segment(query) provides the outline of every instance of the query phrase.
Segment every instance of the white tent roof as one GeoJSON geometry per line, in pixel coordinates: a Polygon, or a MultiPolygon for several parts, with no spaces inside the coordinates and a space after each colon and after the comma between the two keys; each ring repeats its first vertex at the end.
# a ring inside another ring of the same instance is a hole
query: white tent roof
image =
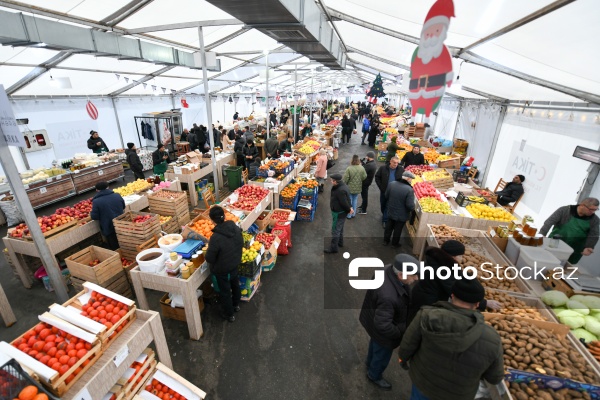
{"type": "MultiPolygon", "coordinates": [[[[455,74],[459,71],[464,90],[450,89],[448,94],[475,99],[486,98],[516,100],[566,102],[579,102],[600,96],[600,79],[596,75],[600,65],[597,43],[600,29],[597,19],[600,14],[600,3],[596,0],[563,1],[564,6],[558,7],[555,0],[531,0],[518,2],[454,0],[456,18],[452,19],[446,43],[454,54],[466,47],[469,52],[466,62],[454,57],[455,74]],[[553,10],[505,32],[506,27],[549,6],[553,10]],[[575,90],[556,90],[546,87],[548,83],[575,90]],[[477,46],[470,46],[489,35],[494,35],[477,46]]],[[[388,84],[395,84],[410,64],[426,13],[434,1],[385,0],[319,0],[320,4],[334,17],[332,24],[347,50],[348,60],[345,71],[329,71],[326,67],[311,79],[310,70],[321,65],[293,52],[265,34],[232,20],[221,26],[203,27],[205,46],[216,54],[221,63],[221,72],[208,72],[212,93],[238,93],[243,89],[256,89],[265,83],[263,50],[270,49],[269,64],[272,70],[270,81],[280,92],[311,89],[325,90],[331,87],[359,85],[371,82],[378,72],[388,84]],[[293,76],[295,67],[304,75],[295,83],[293,76]]],[[[125,35],[191,52],[199,49],[198,28],[161,30],[156,26],[193,22],[231,20],[232,16],[204,0],[135,0],[128,4],[118,0],[25,0],[21,2],[3,2],[3,11],[18,12],[91,28],[100,25],[125,35]],[[142,33],[130,31],[150,28],[142,33]]],[[[165,65],[80,54],[72,54],[40,76],[13,92],[12,96],[107,95],[119,91],[131,83],[163,69],[165,65]],[[50,77],[70,77],[72,88],[62,89],[49,84],[50,77]]],[[[25,78],[34,68],[47,63],[60,52],[41,48],[0,46],[0,83],[9,88],[25,78]]],[[[140,84],[120,94],[125,95],[151,95],[155,85],[160,92],[203,93],[201,70],[175,67],[150,77],[145,86],[140,84]]]]}

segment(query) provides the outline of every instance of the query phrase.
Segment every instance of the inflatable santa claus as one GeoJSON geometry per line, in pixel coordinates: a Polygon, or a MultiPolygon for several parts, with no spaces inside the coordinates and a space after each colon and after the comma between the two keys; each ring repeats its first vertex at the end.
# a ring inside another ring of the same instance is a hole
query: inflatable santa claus
{"type": "Polygon", "coordinates": [[[454,16],[454,6],[452,0],[437,0],[427,14],[421,34],[419,44],[412,56],[408,98],[412,106],[412,116],[423,113],[427,119],[438,106],[447,86],[451,85],[453,78],[451,55],[444,44],[449,26],[450,18],[454,16]]]}

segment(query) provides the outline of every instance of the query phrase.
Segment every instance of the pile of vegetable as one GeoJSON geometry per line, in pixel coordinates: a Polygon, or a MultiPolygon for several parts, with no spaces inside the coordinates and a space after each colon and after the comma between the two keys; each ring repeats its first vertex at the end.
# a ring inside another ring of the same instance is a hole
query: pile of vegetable
{"type": "Polygon", "coordinates": [[[496,264],[479,253],[471,250],[466,250],[462,260],[459,265],[463,268],[470,266],[474,267],[478,270],[478,274],[480,282],[486,289],[495,289],[513,292],[522,292],[516,284],[514,280],[504,279],[500,279],[497,277],[511,276],[515,275],[510,273],[505,273],[506,266],[499,265],[498,271],[496,268],[496,264]],[[494,273],[492,277],[490,277],[490,273],[494,273]],[[482,278],[491,278],[489,279],[480,279],[482,278]],[[487,263],[486,266],[482,264],[487,263]]]}
{"type": "Polygon", "coordinates": [[[544,303],[552,308],[560,322],[570,327],[574,336],[581,340],[582,339],[587,343],[599,340],[600,336],[600,297],[589,295],[574,295],[569,298],[563,292],[552,290],[544,293],[541,298],[544,303]]]}
{"type": "Polygon", "coordinates": [[[591,400],[592,398],[589,393],[577,391],[572,389],[564,388],[557,390],[549,388],[541,388],[534,382],[527,383],[523,382],[518,383],[516,382],[511,382],[509,386],[509,390],[512,396],[518,400],[527,400],[531,399],[540,400],[550,400],[559,399],[563,400],[580,399],[591,400]]]}
{"type": "Polygon", "coordinates": [[[432,226],[431,229],[437,240],[440,245],[444,243],[445,241],[450,240],[455,240],[459,241],[465,245],[468,241],[464,236],[455,229],[444,224],[442,225],[432,226]]]}
{"type": "Polygon", "coordinates": [[[489,309],[487,310],[493,313],[497,313],[507,315],[511,315],[541,321],[546,321],[547,319],[541,315],[541,313],[533,306],[528,305],[523,301],[507,293],[493,290],[486,290],[486,300],[495,300],[502,304],[502,308],[499,310],[493,310],[489,309]]]}

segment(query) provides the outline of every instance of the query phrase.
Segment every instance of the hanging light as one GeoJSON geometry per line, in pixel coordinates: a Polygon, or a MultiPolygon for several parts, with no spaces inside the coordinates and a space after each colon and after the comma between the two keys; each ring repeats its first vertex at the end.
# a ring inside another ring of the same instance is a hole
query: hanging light
{"type": "Polygon", "coordinates": [[[460,64],[459,69],[456,80],[452,83],[452,87],[456,89],[458,91],[462,90],[462,84],[460,81],[460,74],[462,66],[462,65],[464,62],[463,60],[460,64]]]}
{"type": "Polygon", "coordinates": [[[228,101],[229,103],[233,103],[233,99],[231,95],[229,95],[228,101]]]}

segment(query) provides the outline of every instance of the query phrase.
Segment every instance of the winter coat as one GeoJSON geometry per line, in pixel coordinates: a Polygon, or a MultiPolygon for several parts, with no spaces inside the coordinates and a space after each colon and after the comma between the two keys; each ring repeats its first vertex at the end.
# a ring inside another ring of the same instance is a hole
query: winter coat
{"type": "Polygon", "coordinates": [[[269,137],[271,138],[267,139],[264,145],[265,152],[267,156],[273,158],[277,157],[278,150],[279,144],[276,137],[269,137]]]}
{"type": "Polygon", "coordinates": [[[281,140],[278,144],[278,149],[280,153],[281,154],[282,154],[288,150],[288,142],[287,138],[283,140],[281,140]]]}
{"type": "Polygon", "coordinates": [[[395,157],[399,149],[399,147],[397,143],[392,141],[387,147],[387,151],[386,162],[390,162],[391,158],[395,157]]]}
{"type": "Polygon", "coordinates": [[[406,331],[400,345],[399,356],[403,361],[409,361],[409,374],[414,385],[430,400],[462,400],[475,398],[481,378],[494,385],[501,382],[504,376],[503,351],[500,337],[493,327],[485,324],[482,314],[474,310],[463,309],[447,302],[439,302],[432,306],[428,306],[420,310],[406,331]]]}
{"type": "Polygon", "coordinates": [[[108,152],[108,147],[104,141],[99,137],[95,139],[94,138],[90,136],[90,137],[87,141],[88,150],[89,149],[91,150],[95,153],[99,153],[103,151],[108,152]],[[97,142],[101,142],[101,146],[97,146],[97,142]]]}
{"type": "Polygon", "coordinates": [[[362,165],[350,165],[345,171],[343,176],[343,180],[348,186],[349,190],[351,194],[357,194],[361,193],[362,189],[362,182],[366,179],[367,175],[365,170],[362,165]]]}
{"type": "Polygon", "coordinates": [[[410,184],[406,180],[402,179],[402,180],[393,182],[389,184],[386,190],[385,195],[387,202],[387,206],[388,218],[395,221],[408,221],[410,216],[411,211],[413,211],[415,207],[415,203],[414,192],[410,184]]]}
{"type": "Polygon", "coordinates": [[[377,168],[376,164],[374,160],[370,161],[368,161],[363,164],[364,169],[365,169],[367,176],[365,180],[363,180],[362,184],[363,188],[369,187],[372,183],[374,179],[377,168]]]}
{"type": "Polygon", "coordinates": [[[91,220],[98,220],[99,222],[101,232],[105,237],[115,233],[113,222],[113,219],[123,214],[125,207],[125,203],[121,195],[115,193],[108,188],[97,193],[92,200],[92,209],[90,213],[91,220]]]}
{"type": "Polygon", "coordinates": [[[132,149],[126,149],[125,152],[127,159],[127,163],[129,164],[131,171],[136,172],[143,172],[143,166],[138,155],[136,150],[132,149]]]}
{"type": "Polygon", "coordinates": [[[203,150],[204,145],[207,141],[208,139],[207,132],[205,129],[201,128],[197,128],[195,133],[197,138],[198,146],[201,147],[200,150],[203,150]]]}
{"type": "Polygon", "coordinates": [[[162,163],[163,162],[167,161],[162,159],[164,158],[163,157],[168,154],[167,153],[163,151],[159,151],[157,148],[152,154],[153,166],[155,166],[162,163]]]}
{"type": "Polygon", "coordinates": [[[261,162],[260,161],[258,162],[253,162],[249,165],[248,178],[248,179],[252,179],[256,177],[257,176],[257,172],[260,166],[261,166],[261,162]]]}
{"type": "Polygon", "coordinates": [[[259,154],[256,145],[252,145],[252,146],[245,145],[242,150],[242,154],[243,154],[245,160],[254,160],[259,154]],[[245,157],[250,156],[252,157],[249,159],[245,157]]]}
{"type": "Polygon", "coordinates": [[[237,271],[238,267],[241,262],[242,257],[243,239],[241,229],[232,221],[226,221],[213,227],[213,234],[209,241],[208,248],[205,255],[205,260],[209,263],[210,267],[211,273],[216,274],[227,274],[237,271]]]}
{"type": "Polygon", "coordinates": [[[243,156],[243,150],[245,146],[244,145],[244,141],[242,137],[240,137],[235,140],[234,148],[234,152],[239,156],[243,156]]]}
{"type": "Polygon", "coordinates": [[[221,135],[218,129],[214,128],[213,131],[213,135],[214,147],[218,147],[223,148],[222,146],[221,139],[220,140],[221,135]]]}
{"type": "Polygon", "coordinates": [[[350,193],[347,185],[343,182],[339,182],[334,186],[332,186],[330,200],[330,205],[331,211],[336,212],[344,212],[349,213],[351,209],[350,193]]]}
{"type": "Polygon", "coordinates": [[[558,227],[567,224],[571,218],[590,219],[590,227],[584,248],[594,248],[598,242],[599,234],[599,227],[600,219],[595,213],[590,217],[580,217],[577,213],[577,205],[568,206],[568,205],[559,208],[545,221],[539,233],[545,236],[552,226],[558,227]]]}
{"type": "Polygon", "coordinates": [[[524,189],[522,184],[520,183],[508,182],[502,191],[496,192],[499,197],[498,201],[504,203],[504,205],[517,201],[524,193],[524,189]]]}
{"type": "Polygon", "coordinates": [[[400,282],[394,273],[391,264],[384,268],[385,277],[383,285],[377,289],[369,289],[365,296],[359,318],[360,323],[365,329],[370,337],[380,345],[390,350],[399,346],[407,327],[406,321],[410,299],[409,288],[400,282]]]}
{"type": "Polygon", "coordinates": [[[250,141],[254,141],[254,134],[249,130],[247,131],[245,131],[243,135],[245,143],[248,143],[250,141]]]}
{"type": "Polygon", "coordinates": [[[189,142],[190,150],[192,151],[196,150],[198,147],[198,139],[194,129],[188,133],[187,138],[188,144],[189,142]]]}
{"type": "Polygon", "coordinates": [[[425,165],[425,161],[424,157],[422,153],[415,154],[411,151],[406,153],[401,162],[401,163],[405,168],[411,165],[425,165]]]}
{"type": "MultiPolygon", "coordinates": [[[[389,167],[389,163],[386,163],[386,165],[380,166],[375,175],[375,181],[377,185],[381,192],[385,193],[388,186],[389,177],[390,171],[389,167]]],[[[401,178],[404,172],[404,168],[398,165],[395,171],[395,176],[397,180],[401,178]]]]}
{"type": "Polygon", "coordinates": [[[352,121],[349,119],[343,119],[341,123],[343,133],[351,132],[352,130],[352,121]]]}
{"type": "Polygon", "coordinates": [[[313,175],[317,178],[325,178],[327,171],[327,155],[320,155],[317,157],[316,164],[316,169],[313,175]]]}
{"type": "Polygon", "coordinates": [[[228,137],[231,141],[235,141],[238,135],[234,129],[231,129],[228,133],[228,137]]]}

